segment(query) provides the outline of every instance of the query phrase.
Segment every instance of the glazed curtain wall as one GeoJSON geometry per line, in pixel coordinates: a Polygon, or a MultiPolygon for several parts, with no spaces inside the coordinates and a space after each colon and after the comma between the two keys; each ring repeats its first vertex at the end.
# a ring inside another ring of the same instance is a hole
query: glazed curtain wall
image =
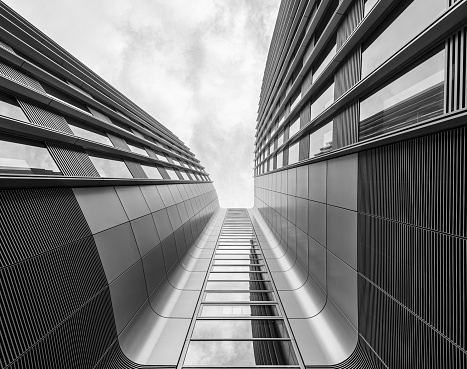
{"type": "MultiPolygon", "coordinates": [[[[405,141],[343,157],[307,165],[255,178],[255,207],[261,215],[262,220],[270,229],[272,234],[259,240],[265,245],[276,243],[282,254],[288,253],[297,254],[291,265],[298,263],[312,275],[328,298],[344,313],[358,332],[357,346],[352,356],[337,367],[402,368],[461,368],[467,366],[467,349],[464,331],[466,316],[465,310],[467,233],[466,222],[466,128],[461,128],[405,141]],[[356,304],[358,311],[350,309],[356,304]]],[[[306,364],[316,364],[315,359],[303,353],[316,350],[310,341],[299,342],[304,329],[293,323],[296,312],[284,302],[284,307],[306,364]]]]}
{"type": "MultiPolygon", "coordinates": [[[[218,208],[217,196],[212,184],[195,184],[72,188],[14,189],[0,191],[0,277],[2,281],[0,314],[1,336],[0,368],[88,368],[141,367],[126,357],[121,348],[131,351],[125,344],[125,331],[131,327],[138,314],[147,313],[146,305],[160,321],[156,324],[188,326],[191,319],[186,319],[186,311],[172,311],[161,307],[161,296],[176,302],[178,289],[190,289],[192,300],[199,295],[195,283],[187,286],[183,281],[204,279],[205,273],[199,264],[204,252],[199,246],[211,242],[206,234],[210,221],[218,208]]],[[[160,338],[153,335],[151,343],[154,352],[163,349],[160,338]]],[[[175,365],[173,357],[157,355],[167,365],[175,365]]],[[[182,345],[186,334],[179,330],[182,345]]],[[[190,302],[185,302],[184,306],[191,307],[190,302]]]]}

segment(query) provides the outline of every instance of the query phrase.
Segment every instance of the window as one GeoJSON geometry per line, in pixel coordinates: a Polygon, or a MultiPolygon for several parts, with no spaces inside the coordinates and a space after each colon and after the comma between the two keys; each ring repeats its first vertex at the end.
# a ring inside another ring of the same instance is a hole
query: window
{"type": "Polygon", "coordinates": [[[104,133],[86,126],[74,122],[72,123],[68,123],[74,135],[83,138],[100,143],[110,146],[113,146],[110,140],[104,133]]]}
{"type": "Polygon", "coordinates": [[[127,143],[130,148],[132,152],[137,153],[144,156],[149,156],[147,152],[141,147],[134,144],[131,144],[127,142],[127,143]]]}
{"type": "Polygon", "coordinates": [[[299,120],[300,122],[300,116],[298,116],[295,120],[295,121],[290,124],[289,131],[289,138],[295,135],[300,129],[300,125],[299,120]]]}
{"type": "Polygon", "coordinates": [[[285,324],[282,320],[272,320],[267,319],[263,320],[197,320],[192,335],[192,339],[237,339],[260,338],[288,338],[289,336],[285,324]]]}
{"type": "Polygon", "coordinates": [[[167,158],[163,155],[165,154],[160,153],[157,153],[156,157],[157,156],[159,160],[166,162],[168,162],[167,158]]]}
{"type": "Polygon", "coordinates": [[[278,169],[282,167],[283,165],[283,151],[282,151],[276,155],[276,169],[278,169]]]}
{"type": "Polygon", "coordinates": [[[71,87],[77,91],[87,96],[87,97],[92,98],[92,96],[88,93],[82,89],[71,82],[67,80],[66,83],[71,87]]]}
{"type": "Polygon", "coordinates": [[[331,84],[331,85],[327,87],[325,91],[312,103],[311,108],[311,115],[312,119],[318,116],[319,115],[331,105],[334,101],[334,83],[331,84]]]}
{"type": "Polygon", "coordinates": [[[89,112],[86,105],[54,87],[43,82],[41,82],[41,84],[46,92],[48,94],[65,103],[73,106],[77,108],[86,112],[89,112]]]}
{"type": "Polygon", "coordinates": [[[329,123],[310,134],[310,159],[332,149],[333,127],[333,123],[331,122],[329,123]]]}
{"type": "Polygon", "coordinates": [[[284,142],[284,131],[283,131],[279,134],[278,139],[278,146],[276,147],[280,147],[284,142]]]}
{"type": "Polygon", "coordinates": [[[368,14],[373,8],[379,0],[367,0],[365,1],[364,10],[364,16],[365,18],[368,14]]]}
{"type": "Polygon", "coordinates": [[[362,79],[372,72],[390,57],[427,27],[445,8],[446,4],[446,0],[408,0],[400,2],[400,4],[391,14],[382,27],[373,34],[370,39],[363,44],[362,51],[362,79]]]}
{"type": "Polygon", "coordinates": [[[120,178],[133,178],[126,165],[123,161],[119,160],[112,159],[89,155],[92,162],[96,168],[98,172],[101,177],[120,178]]]}
{"type": "Polygon", "coordinates": [[[289,147],[289,163],[287,164],[293,164],[299,161],[299,144],[298,142],[293,145],[289,147]]]}
{"type": "Polygon", "coordinates": [[[322,73],[334,57],[336,54],[336,45],[335,41],[329,45],[323,52],[325,56],[322,60],[318,59],[317,65],[313,68],[312,81],[313,84],[316,80],[322,73]]]}
{"type": "Polygon", "coordinates": [[[141,164],[141,166],[149,179],[162,179],[162,177],[157,167],[141,164]]]}
{"type": "Polygon", "coordinates": [[[445,53],[444,48],[427,59],[368,97],[360,102],[360,138],[367,138],[383,131],[387,131],[389,127],[395,129],[415,122],[419,122],[435,116],[442,115],[444,111],[444,95],[445,53]]]}
{"type": "Polygon", "coordinates": [[[188,176],[187,176],[186,172],[182,171],[180,171],[180,173],[183,179],[185,180],[189,180],[188,176]]]}
{"type": "Polygon", "coordinates": [[[165,168],[168,175],[169,175],[170,179],[174,180],[178,180],[179,179],[174,170],[166,168],[165,168]]]}
{"type": "Polygon", "coordinates": [[[297,106],[301,99],[301,92],[300,89],[296,95],[292,97],[291,102],[291,107],[290,109],[292,110],[297,106]]]}
{"type": "Polygon", "coordinates": [[[2,172],[24,174],[33,174],[54,175],[61,174],[58,168],[46,147],[42,143],[33,141],[20,139],[7,136],[0,135],[0,173],[2,172]]]}
{"type": "Polygon", "coordinates": [[[0,115],[10,118],[16,119],[22,121],[29,122],[29,121],[23,111],[14,97],[0,92],[0,115]]]}

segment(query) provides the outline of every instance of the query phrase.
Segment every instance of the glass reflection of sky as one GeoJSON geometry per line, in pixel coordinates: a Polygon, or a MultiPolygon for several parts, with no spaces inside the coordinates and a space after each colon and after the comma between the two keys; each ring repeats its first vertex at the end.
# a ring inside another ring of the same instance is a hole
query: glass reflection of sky
{"type": "Polygon", "coordinates": [[[77,136],[83,138],[100,143],[110,146],[113,146],[110,140],[107,136],[102,133],[95,132],[72,124],[69,124],[70,127],[75,136],[77,136]]]}
{"type": "Polygon", "coordinates": [[[104,177],[117,178],[133,178],[126,165],[123,161],[121,161],[92,156],[90,155],[89,157],[96,168],[100,176],[104,177]]]}
{"type": "Polygon", "coordinates": [[[210,302],[234,302],[265,301],[274,301],[272,293],[264,293],[256,292],[252,293],[246,292],[232,292],[228,293],[220,292],[207,292],[205,296],[205,301],[210,302]]]}
{"type": "Polygon", "coordinates": [[[312,118],[316,117],[329,107],[334,101],[334,82],[312,103],[311,108],[311,116],[312,118]]]}
{"type": "Polygon", "coordinates": [[[263,304],[260,308],[256,308],[260,305],[203,305],[200,316],[205,317],[228,316],[278,316],[278,311],[274,305],[264,306],[263,304]]]}
{"type": "Polygon", "coordinates": [[[147,152],[144,149],[129,143],[128,144],[132,152],[140,154],[140,155],[149,156],[147,152]]]}
{"type": "Polygon", "coordinates": [[[28,122],[29,121],[24,113],[20,107],[15,102],[14,98],[13,98],[9,96],[4,96],[4,95],[0,93],[0,115],[15,119],[22,121],[28,122]]]}
{"type": "Polygon", "coordinates": [[[178,180],[179,179],[175,172],[173,170],[169,169],[166,168],[166,171],[170,178],[170,179],[174,180],[178,180]]]}
{"type": "Polygon", "coordinates": [[[162,179],[162,177],[158,169],[155,167],[142,164],[141,165],[144,171],[149,179],[162,179]]]}
{"type": "Polygon", "coordinates": [[[249,273],[210,273],[209,278],[209,280],[243,280],[256,279],[254,280],[261,279],[267,279],[267,275],[263,273],[254,273],[256,278],[252,278],[254,277],[249,273]]]}
{"type": "Polygon", "coordinates": [[[198,320],[195,325],[194,330],[192,335],[192,339],[237,339],[260,338],[289,338],[285,328],[284,322],[280,320],[198,320]]]}
{"type": "Polygon", "coordinates": [[[336,54],[337,50],[337,46],[335,43],[333,47],[331,50],[325,58],[318,67],[317,67],[313,73],[312,78],[312,79],[313,84],[316,80],[322,73],[336,54]]]}
{"type": "Polygon", "coordinates": [[[216,252],[216,254],[249,254],[253,252],[249,250],[242,250],[236,249],[238,250],[233,249],[227,250],[218,249],[216,252]]]}
{"type": "Polygon", "coordinates": [[[208,281],[206,285],[206,290],[246,290],[263,289],[261,290],[267,289],[271,289],[271,286],[269,282],[254,283],[254,288],[250,288],[250,282],[242,281],[236,281],[220,282],[208,281]]]}
{"type": "Polygon", "coordinates": [[[321,152],[321,148],[325,147],[327,142],[332,141],[333,124],[330,122],[324,126],[314,132],[310,134],[310,157],[315,157],[313,156],[321,152]]]}
{"type": "Polygon", "coordinates": [[[248,266],[214,266],[212,270],[214,272],[227,272],[238,271],[242,271],[261,270],[265,270],[261,267],[257,266],[252,267],[248,266]]]}
{"type": "MultiPolygon", "coordinates": [[[[214,263],[214,265],[225,265],[238,264],[247,265],[251,263],[254,263],[247,260],[243,260],[227,259],[223,258],[225,259],[216,259],[214,263]]],[[[255,263],[257,262],[256,260],[255,263]]]]}

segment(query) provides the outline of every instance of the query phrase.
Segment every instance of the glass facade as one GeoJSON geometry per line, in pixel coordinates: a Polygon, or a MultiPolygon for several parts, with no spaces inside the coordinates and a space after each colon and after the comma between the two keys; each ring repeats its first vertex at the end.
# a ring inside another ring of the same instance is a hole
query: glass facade
{"type": "Polygon", "coordinates": [[[94,129],[80,125],[77,123],[69,123],[69,125],[75,136],[76,136],[110,146],[113,146],[111,141],[104,133],[94,129]]]}
{"type": "Polygon", "coordinates": [[[310,157],[318,156],[331,149],[332,149],[333,131],[333,126],[332,121],[324,126],[315,131],[310,134],[310,157]]]}
{"type": "Polygon", "coordinates": [[[128,168],[124,162],[120,160],[118,160],[91,155],[89,155],[91,160],[98,172],[101,177],[120,178],[133,178],[128,168]]]}
{"type": "Polygon", "coordinates": [[[23,111],[14,97],[3,93],[0,90],[0,115],[3,116],[27,122],[29,121],[23,111]]]}
{"type": "Polygon", "coordinates": [[[141,166],[149,179],[162,179],[162,177],[157,167],[143,164],[141,164],[141,166]]]}
{"type": "Polygon", "coordinates": [[[327,87],[326,88],[313,102],[311,106],[311,115],[312,119],[318,116],[331,105],[334,101],[334,83],[333,83],[327,87]]]}

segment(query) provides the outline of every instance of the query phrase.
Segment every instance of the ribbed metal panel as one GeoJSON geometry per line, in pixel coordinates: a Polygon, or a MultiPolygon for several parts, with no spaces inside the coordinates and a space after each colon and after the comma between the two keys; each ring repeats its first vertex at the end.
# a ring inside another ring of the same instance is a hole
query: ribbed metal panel
{"type": "Polygon", "coordinates": [[[287,125],[284,130],[284,142],[288,140],[290,138],[289,135],[290,129],[289,125],[287,125]]]}
{"type": "Polygon", "coordinates": [[[387,367],[368,346],[365,341],[360,338],[355,349],[349,357],[349,358],[338,364],[330,366],[326,366],[326,368],[343,369],[387,369],[387,367]]]}
{"type": "Polygon", "coordinates": [[[136,162],[127,160],[124,160],[124,161],[128,168],[130,172],[133,176],[135,178],[148,178],[140,164],[136,162]]]}
{"type": "Polygon", "coordinates": [[[127,357],[121,350],[119,342],[115,341],[110,348],[101,359],[93,369],[145,369],[158,368],[152,366],[142,365],[135,363],[127,358],[127,357]]]}
{"type": "MultiPolygon", "coordinates": [[[[2,367],[10,363],[39,341],[52,330],[68,319],[70,315],[85,304],[102,289],[106,287],[107,281],[104,273],[93,237],[89,237],[41,254],[37,257],[29,258],[8,267],[0,269],[0,295],[3,302],[0,317],[0,325],[2,329],[2,340],[0,340],[0,362],[2,367]]],[[[34,366],[25,365],[21,367],[28,368],[38,367],[38,362],[46,363],[45,358],[35,357],[36,362],[34,366]]],[[[61,349],[74,350],[71,347],[61,349]]],[[[98,337],[102,333],[96,331],[98,337]]],[[[50,358],[54,355],[46,355],[50,358]]]]}
{"type": "Polygon", "coordinates": [[[311,86],[312,84],[312,70],[310,69],[309,71],[302,80],[301,91],[302,97],[306,92],[311,86]]]}
{"type": "Polygon", "coordinates": [[[158,159],[158,158],[155,152],[151,149],[147,147],[145,147],[146,152],[148,153],[149,157],[156,159],[158,159]]]}
{"type": "Polygon", "coordinates": [[[88,106],[87,105],[88,110],[92,113],[93,116],[104,122],[109,124],[113,124],[109,118],[104,114],[99,111],[92,108],[88,106]]]}
{"type": "Polygon", "coordinates": [[[128,145],[124,139],[107,132],[107,136],[108,136],[112,143],[115,147],[123,149],[129,151],[131,151],[128,145]]]}
{"type": "Polygon", "coordinates": [[[73,177],[100,177],[100,176],[90,159],[87,153],[81,148],[66,145],[51,143],[46,143],[46,145],[53,158],[63,175],[73,177]]]}
{"type": "MultiPolygon", "coordinates": [[[[170,179],[170,178],[164,167],[158,167],[158,169],[163,179],[170,179]]],[[[188,175],[193,179],[194,179],[196,178],[192,175],[188,175]]]]}
{"type": "Polygon", "coordinates": [[[358,48],[343,64],[343,65],[337,72],[334,79],[335,83],[334,94],[336,100],[345,93],[351,88],[360,80],[361,72],[361,48],[358,48]]]}
{"type": "Polygon", "coordinates": [[[336,42],[337,50],[339,50],[355,29],[362,20],[364,15],[364,0],[355,0],[353,6],[351,6],[344,19],[340,25],[337,31],[336,38],[336,42]]]}
{"type": "Polygon", "coordinates": [[[311,121],[311,109],[310,102],[306,102],[308,103],[304,104],[300,113],[300,128],[302,128],[311,121]]]}
{"type": "Polygon", "coordinates": [[[7,78],[12,80],[22,85],[41,92],[45,94],[46,92],[38,81],[31,77],[0,61],[0,75],[7,78]]]}
{"type": "Polygon", "coordinates": [[[467,54],[467,27],[464,27],[447,39],[446,44],[447,64],[445,90],[445,110],[448,113],[467,107],[467,54]]]}
{"type": "Polygon", "coordinates": [[[0,246],[0,267],[4,267],[52,250],[62,245],[68,244],[91,235],[91,232],[71,189],[67,188],[51,188],[47,189],[36,189],[4,190],[0,191],[0,246]]]}
{"type": "Polygon", "coordinates": [[[41,108],[22,100],[17,99],[21,107],[30,121],[30,122],[40,126],[72,135],[74,135],[72,131],[64,117],[47,110],[41,108]]]}
{"type": "Polygon", "coordinates": [[[338,148],[347,146],[357,142],[358,140],[358,133],[359,111],[359,103],[354,103],[348,107],[343,111],[333,118],[333,148],[337,149],[338,148]]]}
{"type": "Polygon", "coordinates": [[[1,41],[0,42],[0,47],[10,52],[11,53],[16,54],[12,48],[8,45],[1,41]]]}
{"type": "Polygon", "coordinates": [[[360,181],[359,190],[359,211],[377,216],[439,232],[462,237],[467,237],[467,217],[466,213],[467,205],[467,164],[466,160],[467,156],[467,128],[464,127],[390,145],[371,150],[360,155],[359,172],[360,181]]]}
{"type": "Polygon", "coordinates": [[[299,142],[299,161],[304,160],[309,158],[310,142],[310,138],[308,134],[307,135],[301,138],[299,142]]]}

